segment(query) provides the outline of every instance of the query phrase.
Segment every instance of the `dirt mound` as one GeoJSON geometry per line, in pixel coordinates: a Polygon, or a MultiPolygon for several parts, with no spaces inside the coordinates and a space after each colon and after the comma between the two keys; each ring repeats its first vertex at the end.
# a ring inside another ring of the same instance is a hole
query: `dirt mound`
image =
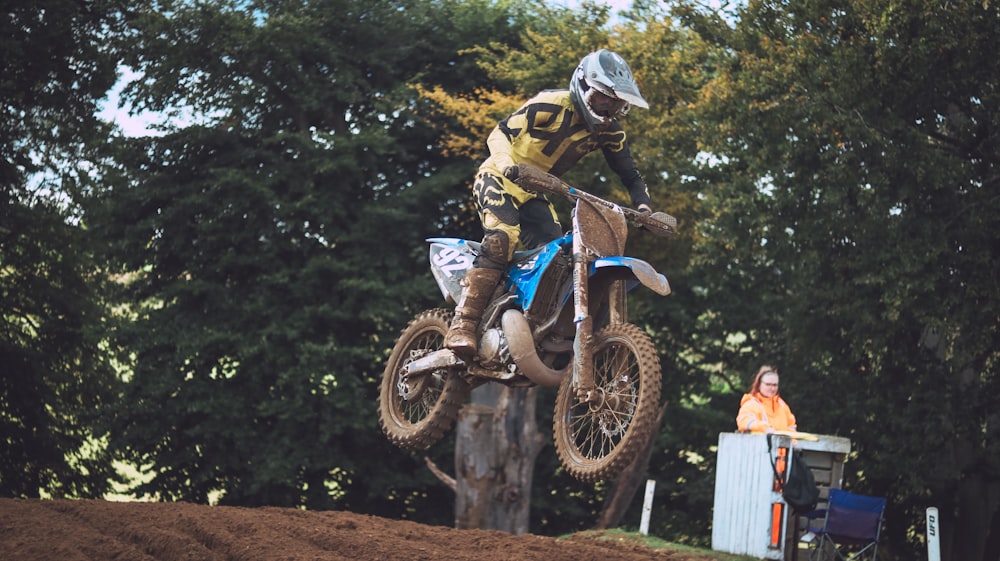
{"type": "Polygon", "coordinates": [[[314,512],[283,508],[214,507],[187,503],[130,503],[89,500],[28,500],[0,499],[0,556],[11,561],[55,560],[204,561],[370,561],[382,560],[429,561],[580,561],[631,560],[707,561],[711,559],[702,555],[650,550],[643,547],[580,536],[562,539],[531,535],[515,536],[497,531],[461,530],[336,511],[314,512]]]}

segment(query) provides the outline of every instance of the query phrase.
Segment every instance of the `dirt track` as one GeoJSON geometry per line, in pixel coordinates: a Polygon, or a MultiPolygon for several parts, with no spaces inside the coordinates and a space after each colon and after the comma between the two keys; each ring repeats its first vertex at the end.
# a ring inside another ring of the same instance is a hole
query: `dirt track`
{"type": "Polygon", "coordinates": [[[530,535],[514,536],[497,531],[461,530],[343,512],[310,512],[293,509],[216,507],[183,503],[129,503],[94,501],[0,499],[0,558],[6,561],[67,561],[86,560],[115,561],[426,561],[636,561],[640,560],[711,561],[708,557],[696,554],[648,550],[638,546],[579,536],[563,539],[530,535]]]}

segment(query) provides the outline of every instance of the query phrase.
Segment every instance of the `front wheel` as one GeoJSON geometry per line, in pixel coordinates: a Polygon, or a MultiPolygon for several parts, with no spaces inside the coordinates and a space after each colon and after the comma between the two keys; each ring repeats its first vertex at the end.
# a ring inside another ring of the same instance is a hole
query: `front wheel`
{"type": "Polygon", "coordinates": [[[469,386],[455,370],[443,368],[411,378],[404,376],[406,364],[445,347],[444,342],[452,312],[444,309],[433,309],[418,314],[401,333],[394,346],[382,376],[379,393],[379,422],[384,433],[394,445],[413,451],[425,449],[437,442],[449,430],[469,392],[469,386]]]}
{"type": "Polygon", "coordinates": [[[566,376],[560,386],[555,404],[554,429],[555,446],[563,466],[574,477],[585,482],[595,482],[613,477],[634,459],[654,430],[660,394],[661,372],[656,350],[648,335],[633,324],[613,324],[595,334],[593,355],[596,398],[586,402],[578,401],[571,376],[566,376]]]}

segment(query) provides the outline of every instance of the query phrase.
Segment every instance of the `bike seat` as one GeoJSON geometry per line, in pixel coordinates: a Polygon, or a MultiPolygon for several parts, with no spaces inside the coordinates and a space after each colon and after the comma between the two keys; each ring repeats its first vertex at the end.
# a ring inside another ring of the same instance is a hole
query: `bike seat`
{"type": "Polygon", "coordinates": [[[512,260],[515,263],[519,263],[530,259],[542,251],[546,246],[544,245],[532,249],[522,250],[515,251],[512,260]]]}
{"type": "MultiPolygon", "coordinates": [[[[519,263],[530,259],[542,251],[547,246],[543,245],[535,248],[523,250],[518,250],[513,253],[512,263],[519,263]]],[[[477,254],[481,253],[481,242],[467,241],[466,244],[477,254]]]]}

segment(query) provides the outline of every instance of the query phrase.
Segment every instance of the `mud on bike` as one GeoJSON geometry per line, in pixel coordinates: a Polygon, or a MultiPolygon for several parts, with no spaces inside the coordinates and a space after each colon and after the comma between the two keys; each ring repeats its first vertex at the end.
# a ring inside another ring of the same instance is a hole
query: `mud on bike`
{"type": "MultiPolygon", "coordinates": [[[[419,313],[404,328],[395,343],[380,381],[379,424],[390,441],[403,449],[422,450],[434,444],[450,430],[472,387],[491,382],[516,387],[558,387],[553,418],[554,442],[560,461],[570,475],[587,482],[612,478],[634,458],[654,430],[660,395],[661,373],[657,352],[647,333],[626,319],[626,292],[641,285],[663,296],[670,294],[668,279],[643,260],[624,255],[629,223],[657,236],[675,234],[676,219],[662,212],[648,214],[623,207],[573,187],[531,166],[520,164],[505,171],[505,175],[527,190],[567,199],[573,204],[571,232],[538,248],[517,252],[487,306],[477,330],[479,348],[477,356],[467,363],[443,344],[454,311],[440,307],[419,313]]],[[[446,302],[452,306],[461,298],[463,278],[480,250],[478,242],[454,238],[430,238],[430,268],[446,302]]]]}

